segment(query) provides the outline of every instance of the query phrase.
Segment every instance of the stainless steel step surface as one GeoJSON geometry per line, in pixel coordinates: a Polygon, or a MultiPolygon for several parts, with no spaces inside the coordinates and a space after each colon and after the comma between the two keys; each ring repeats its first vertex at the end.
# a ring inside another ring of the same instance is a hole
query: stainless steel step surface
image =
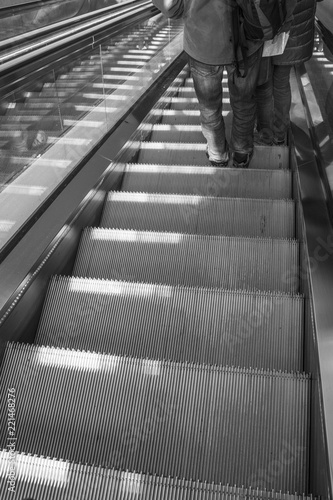
{"type": "MultiPolygon", "coordinates": [[[[181,110],[188,109],[199,109],[199,104],[197,98],[194,96],[179,96],[175,97],[162,97],[159,101],[161,105],[168,104],[169,109],[181,110]]],[[[229,98],[222,98],[223,106],[223,111],[229,111],[231,110],[229,98]]]]}
{"type": "Polygon", "coordinates": [[[195,234],[239,236],[251,236],[285,238],[295,238],[295,206],[293,200],[264,200],[209,197],[200,196],[170,195],[143,193],[122,192],[110,192],[107,197],[99,227],[159,231],[181,232],[195,234]]]}
{"type": "Polygon", "coordinates": [[[292,198],[292,174],[290,170],[263,170],[245,169],[219,168],[208,166],[188,166],[180,165],[129,163],[125,165],[125,173],[122,184],[122,191],[138,191],[156,193],[182,194],[221,197],[287,199],[292,198]]]}
{"type": "Polygon", "coordinates": [[[101,352],[162,360],[166,359],[185,362],[271,369],[287,371],[301,371],[303,359],[303,296],[296,295],[235,291],[113,281],[86,279],[70,277],[54,277],[50,283],[35,340],[35,344],[90,351],[101,352]]]}
{"type": "MultiPolygon", "coordinates": [[[[140,145],[140,149],[137,161],[139,163],[162,163],[179,165],[207,165],[206,146],[204,142],[200,143],[160,142],[148,142],[143,141],[140,145]]],[[[254,155],[250,165],[251,168],[275,169],[288,168],[288,152],[287,148],[281,147],[272,148],[274,147],[255,146],[254,151],[254,155]]],[[[172,118],[176,117],[174,113],[181,113],[185,115],[186,111],[175,112],[172,110],[166,110],[163,114],[163,118],[162,123],[165,123],[164,116],[172,118]]],[[[193,111],[188,111],[186,118],[189,119],[188,123],[193,124],[196,117],[193,111]]],[[[169,123],[177,123],[177,121],[168,120],[169,123]]],[[[178,121],[183,124],[184,120],[178,121]]],[[[232,165],[230,160],[230,166],[232,165]]]]}
{"type": "Polygon", "coordinates": [[[156,142],[179,142],[183,143],[190,142],[194,142],[198,143],[203,142],[203,137],[200,124],[195,124],[191,125],[189,124],[185,125],[177,124],[154,124],[153,126],[149,126],[150,133],[149,140],[156,142]]]}
{"type": "Polygon", "coordinates": [[[296,240],[282,239],[194,235],[190,234],[98,228],[88,228],[83,231],[73,271],[75,276],[149,282],[223,288],[286,292],[291,293],[296,292],[294,274],[298,268],[299,258],[299,245],[296,240]]]}
{"type": "MultiPolygon", "coordinates": [[[[253,500],[312,500],[311,496],[284,494],[277,492],[269,492],[253,488],[243,488],[232,486],[227,486],[175,478],[111,469],[72,462],[65,462],[49,458],[19,454],[16,458],[17,487],[15,498],[19,500],[23,498],[33,498],[65,500],[72,499],[97,500],[128,500],[132,499],[145,500],[155,500],[159,499],[170,500],[180,499],[187,500],[240,500],[244,499],[253,500]]],[[[2,500],[12,500],[13,492],[7,488],[5,476],[5,467],[10,460],[9,453],[2,450],[0,454],[0,487],[3,492],[2,500]]],[[[269,481],[269,478],[262,478],[261,483],[265,489],[269,481]]]]}
{"type": "MultiPolygon", "coordinates": [[[[7,399],[8,388],[17,388],[16,405],[16,429],[20,438],[17,444],[17,451],[59,458],[76,462],[97,464],[118,469],[225,484],[232,484],[257,487],[259,481],[258,474],[280,461],[278,473],[272,479],[271,489],[286,491],[306,491],[307,485],[308,417],[309,377],[302,374],[212,366],[115,356],[20,344],[9,343],[4,357],[1,384],[1,399],[7,399]]],[[[5,425],[1,430],[0,447],[6,447],[7,430],[5,425]]],[[[8,411],[6,405],[1,405],[1,422],[6,419],[8,411]]]]}

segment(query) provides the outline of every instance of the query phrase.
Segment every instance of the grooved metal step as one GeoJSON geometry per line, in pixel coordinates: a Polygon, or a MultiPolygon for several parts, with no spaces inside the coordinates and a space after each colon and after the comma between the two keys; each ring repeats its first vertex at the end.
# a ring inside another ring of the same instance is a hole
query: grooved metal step
{"type": "MultiPolygon", "coordinates": [[[[158,102],[162,104],[169,104],[169,109],[180,110],[192,109],[194,110],[199,109],[199,104],[197,98],[194,96],[188,96],[166,97],[162,96],[158,102]]],[[[231,111],[230,100],[227,96],[222,99],[223,105],[223,111],[231,111]]]]}
{"type": "MultiPolygon", "coordinates": [[[[227,484],[254,485],[259,472],[280,461],[279,473],[272,477],[271,489],[285,491],[307,491],[306,466],[308,443],[308,414],[309,380],[307,375],[189,364],[103,355],[91,353],[9,343],[3,360],[0,399],[7,400],[8,388],[17,388],[17,402],[16,425],[20,437],[16,451],[60,458],[81,463],[95,463],[104,466],[166,476],[191,478],[195,480],[227,484]]],[[[7,447],[7,426],[1,428],[0,446],[7,447]]],[[[1,422],[7,419],[7,405],[0,405],[1,422]]]]}
{"type": "MultiPolygon", "coordinates": [[[[189,124],[200,125],[200,114],[199,110],[177,110],[155,108],[151,110],[150,114],[158,119],[160,123],[167,124],[178,124],[185,125],[189,124]]],[[[223,111],[223,116],[226,117],[230,112],[228,111],[223,111]]]]}
{"type": "Polygon", "coordinates": [[[170,233],[113,229],[87,228],[83,232],[73,271],[75,276],[150,282],[220,288],[277,291],[289,293],[297,292],[295,276],[298,270],[299,258],[299,246],[297,241],[284,239],[227,237],[222,236],[189,235],[178,233],[170,233]]]}
{"type": "Polygon", "coordinates": [[[266,170],[219,168],[208,166],[204,167],[160,164],[137,164],[126,164],[122,187],[123,191],[138,191],[154,193],[185,194],[190,195],[251,198],[290,199],[292,195],[292,173],[288,170],[266,170]]]}
{"type": "Polygon", "coordinates": [[[301,371],[303,353],[303,297],[296,295],[261,293],[198,288],[175,287],[151,284],[85,279],[70,277],[54,277],[50,283],[35,340],[35,344],[155,359],[169,359],[174,361],[271,369],[290,371],[301,371]]]}
{"type": "MultiPolygon", "coordinates": [[[[151,132],[148,140],[155,142],[181,142],[183,143],[188,142],[197,143],[204,142],[204,137],[202,133],[200,125],[186,125],[176,124],[172,125],[164,124],[156,124],[151,127],[151,132]]],[[[142,126],[142,129],[145,130],[145,126],[142,126]]]]}
{"type": "Polygon", "coordinates": [[[100,223],[100,227],[158,231],[182,232],[184,233],[214,235],[270,237],[279,238],[295,238],[295,205],[293,200],[265,200],[225,198],[143,193],[134,193],[121,191],[108,193],[100,223]]]}
{"type": "MultiPolygon", "coordinates": [[[[181,499],[186,500],[246,500],[312,500],[312,496],[283,494],[276,492],[266,492],[258,489],[234,487],[175,478],[158,476],[86,465],[73,462],[65,462],[49,458],[19,454],[15,457],[17,489],[24,498],[32,498],[66,500],[72,499],[97,500],[127,500],[131,499],[152,500],[162,499],[169,500],[181,499]]],[[[6,481],[6,474],[10,464],[9,453],[3,450],[0,454],[0,488],[3,493],[2,500],[12,500],[13,492],[9,490],[6,481]]],[[[269,477],[260,479],[262,485],[266,488],[270,481],[269,477]]]]}
{"type": "MultiPolygon", "coordinates": [[[[146,163],[154,164],[158,163],[174,165],[204,165],[209,164],[206,154],[206,144],[203,142],[198,143],[162,142],[148,142],[142,141],[137,159],[137,163],[146,163]]],[[[289,167],[289,148],[284,147],[262,146],[254,146],[254,154],[250,165],[250,169],[283,169],[289,167]]],[[[230,166],[233,164],[230,161],[230,166]]],[[[241,171],[245,169],[238,169],[241,171]]]]}

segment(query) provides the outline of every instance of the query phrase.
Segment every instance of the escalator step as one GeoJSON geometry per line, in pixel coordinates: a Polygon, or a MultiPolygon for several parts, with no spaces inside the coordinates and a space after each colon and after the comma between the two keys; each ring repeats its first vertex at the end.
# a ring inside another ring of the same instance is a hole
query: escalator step
{"type": "Polygon", "coordinates": [[[296,293],[299,244],[296,240],[194,235],[176,233],[141,231],[114,229],[88,228],[83,231],[74,267],[73,274],[82,277],[87,277],[161,283],[175,285],[200,286],[217,288],[271,291],[279,291],[289,293],[296,293]]]}
{"type": "MultiPolygon", "coordinates": [[[[185,125],[189,124],[200,125],[200,114],[199,110],[175,110],[155,108],[151,110],[150,114],[160,120],[164,124],[178,124],[185,125]]],[[[228,112],[226,110],[222,115],[226,116],[228,112]]]]}
{"type": "Polygon", "coordinates": [[[195,234],[239,236],[254,236],[280,238],[295,238],[295,205],[293,200],[265,200],[205,197],[199,196],[121,192],[110,192],[107,197],[100,224],[101,227],[157,231],[179,232],[195,234]]]}
{"type": "Polygon", "coordinates": [[[119,89],[119,88],[121,84],[121,89],[127,91],[135,92],[139,89],[139,85],[133,85],[121,83],[122,84],[110,83],[104,83],[106,82],[97,83],[95,82],[91,84],[92,89],[93,88],[97,88],[115,91],[119,89]]]}
{"type": "MultiPolygon", "coordinates": [[[[288,494],[282,495],[276,492],[219,485],[212,483],[204,483],[175,478],[147,475],[140,473],[110,469],[71,462],[65,462],[50,458],[18,454],[15,459],[16,471],[16,494],[18,490],[23,498],[32,498],[66,500],[72,499],[97,500],[128,500],[132,499],[151,500],[163,499],[168,500],[180,499],[185,500],[240,500],[244,499],[251,500],[312,500],[312,496],[308,497],[288,494]]],[[[9,452],[3,451],[0,454],[0,487],[3,492],[3,500],[12,500],[14,494],[8,489],[7,478],[7,471],[10,465],[9,452]]],[[[269,483],[269,479],[262,478],[261,483],[266,487],[269,483]]]]}
{"type": "MultiPolygon", "coordinates": [[[[218,483],[257,486],[258,476],[274,469],[271,486],[274,490],[306,492],[307,482],[309,377],[304,374],[291,374],[278,372],[217,367],[144,359],[136,359],[20,344],[8,343],[2,366],[0,400],[7,400],[8,387],[17,389],[16,426],[20,433],[16,450],[66,460],[146,473],[218,483]]],[[[0,438],[1,448],[7,447],[7,426],[2,426],[0,438]]],[[[8,411],[6,405],[1,405],[1,422],[6,420],[8,411]]]]}
{"type": "MultiPolygon", "coordinates": [[[[142,141],[140,144],[140,150],[137,158],[137,162],[150,164],[163,163],[173,165],[204,165],[209,164],[206,154],[206,142],[199,143],[161,142],[149,142],[142,141]]],[[[287,147],[255,146],[254,151],[254,155],[250,165],[250,169],[287,169],[289,166],[289,151],[287,147]]],[[[186,113],[186,110],[182,112],[180,113],[186,113]]]]}
{"type": "Polygon", "coordinates": [[[290,199],[292,195],[292,172],[288,170],[266,170],[219,168],[207,166],[200,167],[192,166],[157,164],[127,164],[122,185],[122,189],[126,191],[138,191],[156,193],[182,194],[206,196],[236,197],[253,198],[290,199]]]}
{"type": "Polygon", "coordinates": [[[184,125],[176,124],[172,125],[168,124],[156,124],[151,126],[151,124],[147,124],[142,126],[142,131],[147,130],[151,131],[149,138],[150,141],[155,142],[190,142],[199,143],[204,141],[200,125],[184,125]]]}
{"type": "MultiPolygon", "coordinates": [[[[176,123],[172,124],[165,123],[162,117],[162,123],[152,124],[148,122],[141,127],[141,130],[149,132],[149,141],[153,143],[185,143],[185,148],[189,148],[187,143],[194,143],[194,148],[197,147],[195,143],[206,144],[206,141],[203,135],[199,124],[185,124],[176,123]]],[[[287,169],[289,164],[289,149],[283,146],[269,146],[255,145],[254,150],[254,156],[251,164],[251,168],[270,169],[287,169]]],[[[207,157],[203,157],[200,151],[200,157],[204,164],[209,164],[207,157]]],[[[206,150],[201,145],[201,150],[206,150]]],[[[170,110],[165,110],[165,112],[170,112],[170,110]]],[[[230,167],[232,166],[230,161],[230,167]]]]}
{"type": "MultiPolygon", "coordinates": [[[[168,103],[170,108],[171,109],[178,110],[191,109],[195,110],[199,109],[199,105],[198,101],[196,97],[190,97],[184,96],[186,97],[161,97],[158,102],[162,104],[168,103]]],[[[229,111],[231,110],[229,98],[225,97],[223,100],[223,111],[229,111]]]]}
{"type": "Polygon", "coordinates": [[[86,279],[70,277],[54,277],[50,283],[35,340],[36,344],[58,347],[158,359],[171,359],[176,361],[282,370],[287,371],[302,371],[303,298],[297,295],[234,291],[215,289],[177,287],[139,283],[86,279]]]}
{"type": "MultiPolygon", "coordinates": [[[[185,82],[184,80],[184,84],[185,85],[180,88],[175,87],[172,83],[172,85],[168,87],[169,91],[177,92],[177,96],[179,97],[196,98],[197,100],[196,93],[192,84],[187,82],[187,78],[185,82]]],[[[223,99],[225,99],[222,103],[226,103],[230,102],[229,95],[228,86],[226,81],[223,81],[222,88],[223,86],[223,99]]]]}

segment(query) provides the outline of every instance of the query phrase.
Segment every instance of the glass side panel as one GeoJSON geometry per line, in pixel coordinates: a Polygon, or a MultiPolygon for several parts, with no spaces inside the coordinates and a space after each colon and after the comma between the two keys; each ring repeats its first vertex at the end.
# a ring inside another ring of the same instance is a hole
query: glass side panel
{"type": "Polygon", "coordinates": [[[316,33],[315,38],[314,52],[311,60],[305,65],[318,103],[325,122],[329,129],[331,138],[333,141],[333,55],[324,43],[318,32],[316,33]]]}
{"type": "Polygon", "coordinates": [[[320,159],[321,163],[325,169],[331,192],[333,193],[333,53],[330,49],[324,42],[319,33],[316,32],[313,56],[305,65],[309,82],[304,81],[305,76],[302,77],[302,82],[306,93],[308,88],[310,89],[307,98],[313,124],[313,130],[320,149],[320,159]]]}
{"type": "Polygon", "coordinates": [[[96,48],[83,58],[76,59],[67,65],[7,97],[0,101],[0,250],[59,185],[114,125],[119,121],[166,67],[182,50],[182,22],[172,23],[159,15],[96,48]]]}

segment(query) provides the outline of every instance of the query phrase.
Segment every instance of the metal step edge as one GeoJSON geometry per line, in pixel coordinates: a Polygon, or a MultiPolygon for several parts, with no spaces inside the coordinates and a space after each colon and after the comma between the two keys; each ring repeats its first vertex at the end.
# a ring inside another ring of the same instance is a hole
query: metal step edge
{"type": "Polygon", "coordinates": [[[131,281],[115,279],[96,278],[76,276],[76,275],[65,276],[61,275],[53,275],[50,282],[55,281],[78,281],[89,284],[105,287],[109,285],[123,286],[146,286],[154,290],[158,288],[162,288],[166,290],[177,290],[192,291],[199,290],[207,293],[211,293],[219,295],[243,296],[268,298],[272,300],[279,299],[304,300],[304,296],[302,293],[292,292],[285,292],[276,290],[272,291],[237,289],[220,288],[197,286],[188,286],[180,284],[171,285],[154,283],[141,281],[131,281]]]}
{"type": "MultiPolygon", "coordinates": [[[[283,494],[278,492],[211,483],[204,483],[189,480],[145,474],[126,470],[109,469],[98,466],[64,461],[54,458],[19,453],[15,457],[15,486],[26,499],[31,496],[31,482],[35,483],[34,494],[41,498],[64,500],[76,497],[79,491],[85,492],[84,500],[96,500],[96,491],[100,492],[97,500],[109,500],[111,490],[113,500],[120,500],[131,493],[137,497],[146,500],[154,500],[158,497],[167,500],[172,500],[176,495],[183,500],[193,500],[195,494],[198,500],[266,500],[319,500],[311,495],[283,494]]],[[[5,449],[0,452],[0,487],[4,494],[3,500],[12,500],[13,492],[7,482],[7,474],[10,464],[10,453],[5,449]]]]}
{"type": "MultiPolygon", "coordinates": [[[[173,366],[178,367],[190,372],[198,371],[199,373],[205,370],[214,373],[230,373],[231,375],[245,375],[265,378],[269,377],[275,380],[285,380],[311,382],[311,374],[303,371],[286,371],[270,369],[256,368],[236,367],[225,365],[221,366],[201,363],[185,362],[179,362],[171,360],[164,360],[160,361],[152,358],[139,358],[132,356],[115,356],[112,354],[76,349],[59,348],[51,346],[31,344],[22,342],[11,341],[6,343],[5,353],[0,368],[2,375],[6,373],[11,376],[15,371],[12,366],[7,365],[8,357],[10,353],[16,354],[17,352],[44,353],[54,354],[60,358],[65,354],[74,355],[83,359],[90,357],[91,359],[108,360],[112,363],[117,359],[135,363],[139,366],[146,363],[150,363],[163,366],[173,366]]],[[[67,368],[70,366],[66,361],[58,365],[67,368]]],[[[20,364],[15,364],[16,371],[20,371],[20,364]]],[[[28,356],[29,365],[31,360],[28,356]]],[[[87,371],[89,371],[89,366],[87,366],[87,371]]],[[[103,366],[97,368],[100,370],[103,366]]]]}
{"type": "Polygon", "coordinates": [[[133,281],[150,281],[169,284],[182,283],[193,287],[204,282],[204,286],[271,290],[276,289],[283,291],[297,291],[299,281],[297,272],[299,263],[299,241],[287,238],[276,238],[194,235],[185,233],[125,230],[120,229],[86,228],[82,234],[74,267],[73,275],[122,279],[133,281]],[[113,258],[108,257],[111,251],[113,258]],[[256,262],[252,265],[254,256],[256,262]],[[230,258],[235,260],[230,264],[230,258]]]}
{"type": "Polygon", "coordinates": [[[167,194],[197,194],[221,197],[234,197],[288,199],[292,199],[292,172],[288,169],[250,169],[220,168],[209,165],[205,166],[199,165],[172,165],[152,163],[126,163],[124,167],[124,175],[122,183],[122,189],[128,191],[161,192],[167,194]]]}
{"type": "MultiPolygon", "coordinates": [[[[138,152],[137,161],[140,163],[154,163],[161,161],[164,163],[176,164],[181,163],[189,164],[193,163],[201,166],[209,164],[206,154],[207,144],[204,142],[163,142],[141,141],[138,146],[138,152]]],[[[259,169],[270,169],[275,170],[289,167],[289,148],[287,147],[254,145],[254,154],[250,165],[250,169],[254,168],[259,169]]],[[[237,169],[242,171],[245,169],[237,169]]]]}
{"type": "Polygon", "coordinates": [[[263,236],[291,238],[295,236],[295,202],[291,200],[282,200],[266,199],[200,196],[192,195],[175,195],[155,193],[129,192],[108,192],[99,226],[104,227],[120,227],[130,229],[192,232],[196,234],[224,234],[242,236],[263,236]]]}
{"type": "MultiPolygon", "coordinates": [[[[259,469],[266,466],[273,457],[278,458],[283,451],[294,452],[292,466],[285,467],[279,476],[272,477],[271,489],[287,491],[306,491],[308,477],[303,465],[308,453],[308,402],[310,390],[310,376],[303,373],[294,374],[256,369],[249,370],[163,361],[122,357],[12,343],[7,345],[2,371],[1,392],[3,397],[8,394],[8,387],[20,389],[18,394],[21,411],[16,422],[20,429],[20,447],[26,452],[52,456],[59,456],[65,460],[94,463],[105,466],[189,478],[202,481],[257,486],[259,469]],[[244,455],[238,452],[245,442],[247,451],[244,455]],[[229,451],[221,456],[221,447],[229,451]],[[236,431],[240,428],[245,431],[240,434],[236,431]]],[[[1,430],[1,447],[6,447],[7,427],[1,430]]],[[[9,412],[5,406],[1,410],[1,420],[9,412]]]]}
{"type": "Polygon", "coordinates": [[[179,194],[139,191],[108,191],[107,195],[106,202],[119,201],[127,202],[126,198],[138,199],[138,201],[149,201],[153,202],[154,198],[169,201],[174,198],[175,201],[187,200],[190,202],[196,200],[205,200],[231,203],[236,202],[256,202],[266,204],[274,203],[279,204],[295,205],[295,201],[291,198],[269,199],[271,198],[254,198],[248,199],[240,197],[222,197],[185,194],[179,194]]]}
{"type": "MultiPolygon", "coordinates": [[[[125,173],[150,173],[154,168],[156,173],[177,173],[179,169],[181,173],[196,174],[200,174],[222,172],[240,172],[244,175],[244,170],[228,167],[222,168],[209,165],[205,166],[187,164],[175,164],[171,165],[164,163],[142,163],[139,162],[135,163],[125,163],[126,169],[125,173]]],[[[248,172],[256,172],[263,174],[271,175],[274,171],[271,169],[259,169],[251,168],[248,172]]],[[[278,169],[278,171],[291,178],[293,174],[289,168],[281,168],[283,169],[278,169]]]]}
{"type": "MultiPolygon", "coordinates": [[[[208,240],[212,238],[222,240],[237,240],[262,241],[273,242],[275,241],[288,242],[292,245],[298,245],[298,240],[291,238],[276,238],[248,237],[226,236],[221,235],[217,236],[209,236],[201,235],[199,236],[185,233],[179,233],[168,231],[142,231],[130,230],[118,228],[107,228],[91,227],[87,227],[82,231],[88,233],[92,231],[96,232],[100,231],[102,235],[104,233],[111,232],[133,234],[133,235],[138,233],[142,234],[144,240],[150,240],[149,235],[157,235],[161,240],[166,239],[169,235],[172,240],[177,240],[181,237],[185,236],[186,239],[191,239],[195,240],[198,238],[204,238],[208,240]]],[[[128,238],[128,241],[132,241],[136,238],[128,238]]]]}
{"type": "MultiPolygon", "coordinates": [[[[191,150],[206,151],[206,143],[186,142],[167,142],[167,143],[160,141],[140,141],[140,149],[166,149],[165,146],[166,144],[168,149],[172,148],[177,149],[186,149],[191,150]]],[[[272,146],[254,145],[254,149],[259,151],[260,150],[272,151],[275,149],[280,151],[281,146],[272,146]]],[[[285,149],[288,149],[288,146],[284,146],[285,149]]]]}
{"type": "Polygon", "coordinates": [[[143,283],[55,276],[50,281],[35,339],[35,344],[112,353],[119,355],[147,356],[156,359],[172,359],[176,361],[192,361],[198,363],[281,369],[289,371],[302,369],[303,323],[303,313],[304,297],[297,295],[262,293],[251,293],[236,291],[147,284],[143,283]]]}

